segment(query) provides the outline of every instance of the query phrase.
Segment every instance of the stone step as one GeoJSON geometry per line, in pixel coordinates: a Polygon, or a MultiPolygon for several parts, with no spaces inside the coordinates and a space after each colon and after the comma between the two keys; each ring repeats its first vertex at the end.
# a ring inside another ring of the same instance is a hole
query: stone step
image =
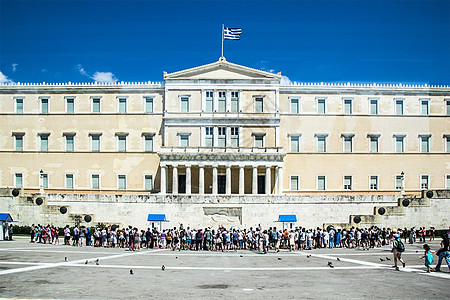
{"type": "Polygon", "coordinates": [[[405,215],[405,207],[397,206],[384,206],[382,207],[374,207],[374,214],[377,215],[383,216],[398,215],[405,215]],[[384,208],[385,211],[384,214],[381,214],[379,210],[382,208],[384,208]]]}
{"type": "Polygon", "coordinates": [[[381,222],[380,221],[381,217],[378,215],[350,215],[349,222],[351,224],[354,226],[353,224],[359,225],[360,224],[374,224],[374,225],[381,222]],[[355,218],[356,218],[358,217],[360,218],[360,222],[356,222],[355,218]]]}
{"type": "Polygon", "coordinates": [[[399,206],[408,207],[408,206],[413,207],[422,207],[420,206],[429,207],[430,205],[430,199],[428,198],[417,198],[419,197],[407,198],[403,197],[398,199],[399,206]]]}

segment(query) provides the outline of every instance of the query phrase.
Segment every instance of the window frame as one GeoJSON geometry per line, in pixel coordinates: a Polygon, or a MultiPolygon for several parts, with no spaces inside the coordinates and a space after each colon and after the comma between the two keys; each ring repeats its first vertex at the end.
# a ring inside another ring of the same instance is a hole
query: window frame
{"type": "Polygon", "coordinates": [[[25,97],[14,97],[14,113],[17,114],[24,114],[24,101],[25,97]],[[18,105],[19,101],[21,104],[21,111],[18,110],[18,105]]]}
{"type": "Polygon", "coordinates": [[[405,153],[405,143],[406,135],[400,134],[402,135],[395,135],[394,133],[394,152],[397,153],[405,153]],[[398,149],[397,145],[398,139],[401,139],[402,143],[402,147],[401,151],[398,151],[398,149]]]}
{"type": "Polygon", "coordinates": [[[154,96],[143,96],[144,100],[144,111],[146,114],[150,114],[154,113],[154,96]],[[151,111],[148,110],[149,105],[147,104],[151,103],[151,111]]]}
{"type": "Polygon", "coordinates": [[[430,184],[431,180],[430,179],[430,175],[428,174],[420,174],[420,190],[429,190],[430,188],[430,184]],[[427,180],[426,184],[427,184],[426,188],[423,187],[424,181],[424,177],[426,177],[426,182],[427,180]]]}
{"type": "Polygon", "coordinates": [[[230,92],[230,112],[235,113],[239,112],[240,110],[240,91],[237,91],[235,90],[230,92]],[[236,108],[234,111],[234,103],[237,103],[236,108]],[[237,96],[234,96],[234,94],[235,92],[237,96]]]}
{"type": "Polygon", "coordinates": [[[300,114],[300,97],[289,97],[289,110],[291,114],[300,114]],[[297,111],[293,111],[293,104],[296,110],[297,111]],[[295,101],[298,103],[293,103],[293,101],[295,101]]]}
{"type": "Polygon", "coordinates": [[[343,153],[353,153],[353,139],[355,135],[353,134],[343,134],[341,135],[342,139],[343,149],[342,148],[343,153]],[[350,148],[348,152],[346,148],[348,141],[350,145],[350,148]]]}
{"type": "Polygon", "coordinates": [[[289,152],[292,153],[299,153],[300,151],[300,142],[301,134],[290,134],[288,135],[289,139],[289,152]],[[293,139],[297,138],[297,147],[296,151],[295,148],[293,151],[293,139]]]}
{"type": "Polygon", "coordinates": [[[75,150],[75,134],[71,133],[64,133],[65,141],[65,152],[74,152],[75,150]],[[73,139],[72,140],[72,149],[69,149],[68,145],[69,138],[73,139]]]}
{"type": "Polygon", "coordinates": [[[420,153],[430,153],[430,144],[431,134],[426,134],[424,135],[420,135],[418,136],[419,140],[419,149],[420,153]],[[426,151],[423,151],[423,144],[425,140],[426,142],[426,151]]]}
{"type": "Polygon", "coordinates": [[[428,98],[419,98],[420,111],[420,115],[428,116],[430,113],[430,99],[428,98]],[[426,111],[425,114],[423,110],[424,106],[424,103],[426,103],[426,111]]]}
{"type": "Polygon", "coordinates": [[[445,179],[445,189],[450,189],[450,174],[445,174],[444,181],[445,179]]]}
{"type": "Polygon", "coordinates": [[[253,96],[254,100],[254,113],[263,113],[265,112],[264,107],[264,95],[257,95],[253,96]],[[261,108],[259,112],[259,102],[261,103],[260,106],[261,108]]]}
{"type": "Polygon", "coordinates": [[[49,174],[47,173],[43,173],[39,175],[41,176],[40,177],[39,179],[41,184],[44,189],[48,189],[49,185],[49,174]],[[46,178],[46,181],[43,179],[46,178]]]}
{"type": "Polygon", "coordinates": [[[48,96],[41,96],[39,97],[40,105],[40,114],[49,114],[50,112],[50,100],[49,102],[50,97],[48,96]],[[44,107],[46,107],[46,110],[44,110],[44,107]]]}
{"type": "Polygon", "coordinates": [[[101,190],[101,178],[100,174],[91,174],[90,178],[91,180],[91,189],[94,190],[101,190]],[[98,178],[98,186],[96,189],[94,186],[94,176],[97,176],[98,178]]]}
{"type": "Polygon", "coordinates": [[[236,148],[240,147],[240,128],[235,126],[231,126],[233,127],[230,127],[230,147],[232,147],[236,148]],[[237,145],[235,146],[232,144],[236,143],[232,141],[237,141],[237,145]],[[232,133],[234,132],[235,134],[232,133]]]}
{"type": "Polygon", "coordinates": [[[24,151],[24,137],[25,133],[13,133],[14,143],[14,151],[24,151]],[[19,149],[17,148],[17,144],[20,139],[21,142],[21,149],[19,149]],[[20,138],[19,140],[18,138],[19,136],[20,138]]]}
{"type": "Polygon", "coordinates": [[[143,189],[147,191],[150,191],[154,189],[154,185],[153,176],[154,178],[153,174],[144,174],[143,177],[143,189]],[[148,189],[146,186],[146,182],[148,175],[150,178],[150,182],[151,188],[148,189]]]}
{"type": "Polygon", "coordinates": [[[190,137],[191,133],[179,133],[177,134],[179,137],[179,147],[184,148],[190,147],[190,137]],[[182,145],[184,138],[187,138],[185,139],[187,144],[188,145],[182,145]]]}
{"type": "Polygon", "coordinates": [[[65,173],[64,176],[64,183],[65,189],[74,189],[75,187],[75,177],[73,173],[65,173]],[[68,180],[69,176],[71,177],[71,181],[72,187],[68,187],[68,180]]]}
{"type": "Polygon", "coordinates": [[[402,115],[406,114],[404,112],[404,105],[405,99],[403,98],[394,98],[395,106],[395,115],[402,115]],[[398,108],[398,104],[401,103],[401,112],[399,112],[398,108]]]}
{"type": "Polygon", "coordinates": [[[289,176],[289,190],[292,191],[300,191],[300,175],[294,174],[289,176]],[[297,187],[298,188],[294,189],[293,190],[292,181],[295,177],[297,181],[296,185],[297,183],[297,187]]]}
{"type": "Polygon", "coordinates": [[[127,175],[125,174],[117,174],[117,190],[127,190],[127,175]],[[121,183],[121,178],[125,179],[124,180],[124,186],[122,189],[120,185],[121,183]]]}
{"type": "Polygon", "coordinates": [[[327,100],[326,102],[327,98],[325,97],[316,97],[316,101],[317,111],[316,109],[317,114],[323,115],[327,113],[327,106],[326,108],[327,100]],[[322,108],[322,102],[323,104],[323,112],[320,111],[321,106],[322,108]]]}
{"type": "Polygon", "coordinates": [[[42,152],[48,152],[49,150],[49,133],[40,133],[38,134],[39,138],[39,151],[42,152]],[[46,149],[43,149],[43,143],[44,139],[46,142],[46,149]]]}
{"type": "Polygon", "coordinates": [[[65,113],[68,114],[75,114],[75,96],[66,96],[65,98],[64,96],[65,102],[65,113]],[[72,111],[69,111],[69,104],[71,100],[72,111]]]}
{"type": "Polygon", "coordinates": [[[227,92],[223,90],[219,90],[221,91],[218,91],[217,104],[217,112],[222,113],[228,112],[227,111],[227,92]],[[221,97],[221,95],[224,95],[224,97],[221,97]],[[222,106],[224,107],[221,107],[222,106]]]}
{"type": "Polygon", "coordinates": [[[316,190],[321,191],[326,191],[327,185],[327,176],[325,175],[316,175],[316,190]],[[322,176],[324,181],[323,184],[323,189],[320,189],[319,186],[319,179],[322,178],[322,176]]]}
{"type": "Polygon", "coordinates": [[[343,190],[348,190],[352,191],[353,189],[353,184],[354,186],[353,179],[353,175],[343,175],[343,190]],[[344,184],[347,182],[345,182],[348,177],[350,179],[350,183],[349,188],[347,188],[345,187],[349,185],[344,184]]]}
{"type": "Polygon", "coordinates": [[[24,178],[23,173],[14,173],[14,187],[16,188],[20,188],[20,189],[24,187],[24,178]],[[20,175],[20,186],[18,186],[18,178],[19,176],[17,175],[20,175]]]}
{"type": "Polygon", "coordinates": [[[265,146],[265,137],[266,133],[252,133],[253,139],[253,147],[256,148],[264,148],[265,146]],[[261,146],[257,146],[257,142],[261,142],[261,146]]]}
{"type": "Polygon", "coordinates": [[[179,100],[179,111],[183,113],[189,113],[190,111],[190,95],[180,95],[178,96],[179,100]],[[185,109],[187,110],[184,110],[183,102],[186,106],[185,109]]]}
{"type": "Polygon", "coordinates": [[[92,138],[90,140],[91,144],[90,146],[91,152],[101,152],[101,133],[91,133],[88,135],[92,138]],[[98,139],[98,150],[95,150],[94,147],[94,137],[97,137],[98,139]]]}
{"type": "Polygon", "coordinates": [[[450,134],[445,134],[443,135],[444,141],[444,149],[445,153],[450,153],[450,134]]]}
{"type": "Polygon", "coordinates": [[[101,102],[102,97],[100,96],[91,96],[91,113],[96,114],[100,114],[101,112],[101,102]],[[93,110],[96,108],[97,104],[98,102],[98,111],[93,110]]]}
{"type": "Polygon", "coordinates": [[[144,133],[142,134],[143,140],[143,152],[154,152],[154,134],[152,133],[144,133]],[[150,141],[150,150],[146,148],[147,144],[147,141],[150,141]]]}
{"type": "Polygon", "coordinates": [[[400,174],[395,174],[394,177],[394,189],[397,190],[402,190],[403,188],[403,183],[405,179],[404,174],[403,176],[400,174]],[[399,179],[400,181],[400,186],[397,185],[398,181],[399,179]]]}
{"type": "Polygon", "coordinates": [[[379,153],[379,145],[380,135],[378,134],[368,134],[367,137],[368,137],[369,147],[369,153],[379,153]],[[372,139],[376,141],[376,151],[372,151],[372,139]]]}
{"type": "Polygon", "coordinates": [[[118,114],[126,114],[128,111],[128,96],[117,96],[118,105],[118,109],[117,110],[118,114]]]}
{"type": "Polygon", "coordinates": [[[212,126],[205,126],[204,129],[204,146],[207,147],[213,147],[215,146],[214,139],[214,127],[212,126]]]}
{"type": "Polygon", "coordinates": [[[343,109],[342,111],[344,115],[352,115],[353,113],[353,97],[343,97],[342,99],[343,109]],[[351,103],[350,104],[349,109],[349,111],[347,111],[347,102],[351,103]]]}
{"type": "Polygon", "coordinates": [[[379,115],[379,98],[369,98],[369,115],[379,115]],[[376,102],[375,103],[376,112],[374,113],[373,114],[372,107],[372,102],[376,102]]]}
{"type": "Polygon", "coordinates": [[[316,153],[326,153],[327,151],[327,140],[328,134],[315,134],[316,140],[316,153]],[[319,144],[320,146],[320,140],[323,139],[323,151],[319,151],[320,149],[319,144]]]}
{"type": "Polygon", "coordinates": [[[369,177],[369,190],[379,190],[379,175],[370,174],[369,177]],[[371,182],[374,177],[376,181],[375,186],[375,188],[372,187],[372,182],[371,182]]]}
{"type": "Polygon", "coordinates": [[[127,135],[128,137],[128,133],[116,133],[117,141],[117,152],[127,152],[128,150],[128,140],[127,135]],[[121,143],[121,142],[120,141],[122,137],[124,140],[124,148],[122,151],[120,147],[121,143]]]}

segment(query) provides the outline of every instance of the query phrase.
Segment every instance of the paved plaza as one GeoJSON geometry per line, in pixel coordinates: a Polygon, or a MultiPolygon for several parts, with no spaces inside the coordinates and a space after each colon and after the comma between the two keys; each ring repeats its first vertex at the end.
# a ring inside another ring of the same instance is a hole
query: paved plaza
{"type": "MultiPolygon", "coordinates": [[[[401,299],[448,299],[450,292],[450,274],[444,260],[442,272],[436,273],[426,273],[421,257],[423,252],[421,244],[408,245],[403,257],[407,265],[398,272],[392,268],[392,256],[387,246],[366,251],[353,249],[320,249],[298,252],[282,250],[278,253],[261,254],[244,250],[236,252],[179,251],[142,249],[138,252],[132,252],[122,249],[44,245],[31,243],[25,237],[18,237],[12,242],[0,242],[0,298],[76,299],[114,299],[147,298],[170,299],[182,297],[186,299],[207,298],[237,298],[252,299],[259,298],[300,299],[386,298],[401,299]],[[330,261],[334,268],[328,266],[330,261]]],[[[433,249],[437,249],[439,240],[429,243],[433,249]]]]}

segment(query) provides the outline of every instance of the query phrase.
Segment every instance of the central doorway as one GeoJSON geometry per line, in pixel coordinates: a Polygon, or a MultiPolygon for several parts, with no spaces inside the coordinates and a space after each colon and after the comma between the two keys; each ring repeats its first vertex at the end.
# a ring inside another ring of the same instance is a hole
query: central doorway
{"type": "Polygon", "coordinates": [[[178,193],[183,194],[187,193],[186,192],[186,175],[184,174],[179,174],[178,177],[178,193]]]}
{"type": "Polygon", "coordinates": [[[218,194],[225,194],[226,192],[226,175],[218,175],[218,194]]]}
{"type": "Polygon", "coordinates": [[[257,193],[260,194],[265,194],[265,175],[258,175],[257,180],[257,193]]]}

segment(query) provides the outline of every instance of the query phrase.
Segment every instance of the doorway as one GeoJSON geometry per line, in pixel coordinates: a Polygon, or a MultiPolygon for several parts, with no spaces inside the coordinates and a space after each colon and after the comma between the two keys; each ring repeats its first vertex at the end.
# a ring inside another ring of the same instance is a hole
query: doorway
{"type": "Polygon", "coordinates": [[[186,175],[184,174],[179,174],[178,177],[178,193],[181,194],[185,194],[186,192],[186,175]]]}
{"type": "Polygon", "coordinates": [[[258,175],[257,180],[257,193],[260,194],[265,194],[265,175],[258,175]]]}
{"type": "Polygon", "coordinates": [[[225,194],[226,192],[226,175],[218,175],[218,194],[225,194]]]}

